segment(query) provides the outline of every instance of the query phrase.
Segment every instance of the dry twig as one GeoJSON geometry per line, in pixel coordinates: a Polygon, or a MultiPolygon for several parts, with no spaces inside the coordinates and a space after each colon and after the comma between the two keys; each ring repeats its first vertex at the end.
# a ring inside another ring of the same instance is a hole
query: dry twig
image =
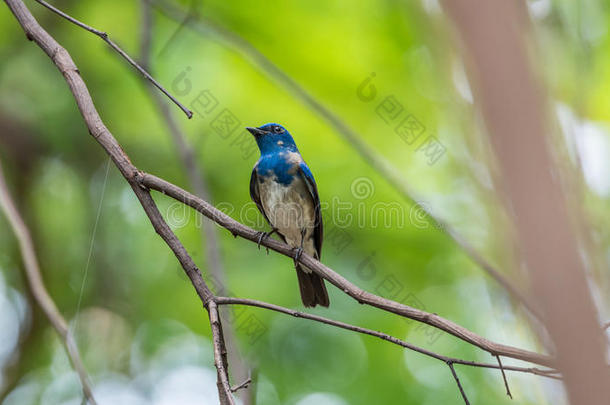
{"type": "Polygon", "coordinates": [[[506,390],[506,394],[512,399],[513,398],[510,390],[505,372],[505,369],[502,364],[500,356],[495,356],[497,360],[499,367],[501,371],[505,386],[506,390]]]}
{"type": "Polygon", "coordinates": [[[329,325],[378,338],[443,362],[482,368],[497,369],[528,373],[555,379],[562,379],[556,375],[558,370],[550,369],[542,369],[527,367],[506,366],[465,360],[442,355],[412,344],[385,333],[365,328],[323,317],[298,311],[262,301],[248,299],[228,297],[216,297],[216,301],[218,305],[242,305],[256,307],[266,309],[285,314],[298,318],[306,319],[329,325]]]}
{"type": "Polygon", "coordinates": [[[228,377],[228,369],[227,356],[223,334],[222,326],[220,322],[217,305],[215,301],[213,300],[209,302],[208,307],[209,317],[212,330],[215,364],[218,376],[217,381],[218,389],[220,397],[220,402],[222,405],[227,404],[234,405],[233,395],[231,395],[232,391],[228,377]]]}
{"type": "Polygon", "coordinates": [[[76,343],[66,321],[59,311],[45,287],[30,233],[12,199],[0,164],[0,205],[8,220],[18,241],[24,265],[26,276],[32,295],[58,334],[67,352],[69,359],[79,378],[84,396],[90,404],[95,405],[96,403],[90,383],[90,380],[80,356],[76,343]]]}
{"type": "Polygon", "coordinates": [[[452,362],[447,362],[448,365],[461,394],[466,404],[466,405],[470,405],[469,401],[462,386],[458,376],[456,372],[452,362]]]}
{"type": "Polygon", "coordinates": [[[104,40],[107,44],[124,58],[144,76],[148,80],[164,94],[186,114],[188,118],[191,118],[193,114],[190,110],[183,105],[162,86],[143,68],[124,51],[113,41],[109,37],[107,33],[96,29],[85,24],[67,14],[42,0],[34,0],[63,18],[80,27],[94,34],[104,40]]]}

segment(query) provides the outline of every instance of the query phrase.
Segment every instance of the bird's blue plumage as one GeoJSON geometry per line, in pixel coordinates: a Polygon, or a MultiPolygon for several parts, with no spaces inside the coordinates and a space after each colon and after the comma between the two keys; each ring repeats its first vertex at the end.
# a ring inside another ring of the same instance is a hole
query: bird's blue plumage
{"type": "Polygon", "coordinates": [[[308,166],[303,161],[300,165],[300,171],[301,169],[303,175],[306,179],[308,183],[310,183],[315,187],[317,187],[312,173],[308,166]]]}
{"type": "Polygon", "coordinates": [[[274,123],[270,123],[257,128],[266,132],[265,136],[260,136],[255,138],[258,146],[261,152],[261,156],[272,154],[275,154],[281,151],[292,151],[298,153],[298,149],[290,133],[282,126],[274,123]],[[283,132],[275,132],[272,128],[280,128],[283,132]]]}
{"type": "MultiPolygon", "coordinates": [[[[261,155],[252,172],[250,184],[250,195],[265,218],[286,243],[295,248],[301,248],[309,254],[320,259],[323,236],[323,228],[318,191],[312,172],[302,158],[292,136],[285,128],[278,124],[270,123],[257,128],[247,128],[255,137],[261,155]]],[[[322,279],[315,273],[299,264],[297,270],[303,303],[307,306],[323,305],[328,307],[328,296],[322,279]]]]}
{"type": "Polygon", "coordinates": [[[271,154],[262,155],[255,168],[260,176],[275,176],[278,182],[287,186],[291,183],[294,177],[293,171],[294,163],[287,161],[287,155],[278,153],[269,153],[271,154]]]}

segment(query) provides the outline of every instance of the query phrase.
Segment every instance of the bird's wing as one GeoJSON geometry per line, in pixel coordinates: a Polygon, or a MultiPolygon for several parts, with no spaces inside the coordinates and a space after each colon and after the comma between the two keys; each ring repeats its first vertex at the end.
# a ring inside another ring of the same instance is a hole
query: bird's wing
{"type": "Polygon", "coordinates": [[[320,206],[320,201],[316,184],[312,173],[307,165],[303,162],[300,162],[298,169],[298,173],[304,181],[313,200],[315,212],[315,220],[313,236],[314,238],[314,245],[318,255],[318,259],[320,259],[323,239],[323,224],[320,206]]]}
{"type": "Polygon", "coordinates": [[[264,217],[268,223],[272,226],[264,210],[263,206],[261,202],[259,190],[258,185],[258,178],[256,165],[252,171],[250,182],[250,194],[251,198],[255,203],[257,207],[264,217]]]}

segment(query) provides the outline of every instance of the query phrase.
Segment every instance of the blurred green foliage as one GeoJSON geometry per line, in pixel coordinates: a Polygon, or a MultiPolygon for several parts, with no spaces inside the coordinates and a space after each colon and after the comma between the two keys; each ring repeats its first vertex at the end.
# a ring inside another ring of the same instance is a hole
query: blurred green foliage
{"type": "MultiPolygon", "coordinates": [[[[125,181],[88,133],[60,73],[42,51],[28,41],[5,5],[0,10],[0,155],[18,204],[33,234],[46,284],[64,315],[71,320],[102,403],[214,403],[216,392],[208,322],[202,306],[175,258],[154,231],[125,181]]],[[[199,34],[155,10],[152,51],[152,75],[189,107],[205,89],[219,101],[214,112],[188,120],[172,105],[172,112],[188,135],[216,203],[241,222],[256,219],[248,194],[249,173],[258,156],[244,127],[279,121],[291,131],[315,175],[322,200],[330,206],[324,212],[326,235],[323,262],[363,288],[444,316],[492,340],[541,351],[519,307],[441,231],[423,216],[419,207],[392,188],[326,121],[215,35],[199,34]],[[216,132],[211,121],[225,108],[239,120],[239,128],[226,137],[216,132]],[[388,227],[373,220],[384,214],[391,219],[388,227]],[[332,207],[339,203],[347,207],[339,216],[332,207]],[[355,187],[367,186],[364,198],[355,187]]],[[[353,128],[425,198],[418,202],[434,209],[511,278],[516,278],[506,217],[493,188],[487,144],[474,111],[455,35],[435,1],[216,1],[194,2],[197,12],[245,38],[353,128]],[[382,102],[390,95],[426,129],[421,139],[433,134],[447,150],[435,164],[395,133],[397,122],[386,123],[378,111],[382,102]],[[368,103],[357,96],[357,89],[373,72],[376,97],[368,103]]],[[[379,340],[265,310],[236,308],[231,324],[237,331],[241,353],[258,371],[258,404],[323,404],[460,403],[459,393],[446,365],[379,340]]],[[[532,47],[541,79],[547,84],[552,101],[583,133],[594,130],[602,155],[602,177],[608,174],[610,106],[610,8],[606,2],[528,1],[534,27],[532,47]]],[[[88,86],[101,117],[137,167],[188,188],[188,182],[173,143],[140,75],[97,38],[32,2],[26,2],[41,24],[70,52],[88,86]]],[[[5,357],[0,389],[6,404],[78,403],[78,384],[50,327],[27,291],[17,245],[4,217],[0,215],[0,267],[3,290],[23,316],[7,326],[21,333],[1,342],[13,355],[5,357]]],[[[230,293],[302,309],[291,259],[264,252],[218,228],[230,293]]],[[[446,355],[489,362],[495,360],[486,353],[408,321],[359,305],[331,286],[331,308],[310,311],[389,333],[446,355]]],[[[138,58],[141,15],[140,1],[61,1],[53,4],[91,26],[105,31],[134,57],[138,58]]],[[[578,149],[585,171],[583,206],[591,231],[597,269],[607,269],[610,256],[609,189],[589,163],[601,159],[578,149]]],[[[170,215],[175,230],[203,272],[207,272],[199,229],[202,219],[189,210],[177,212],[172,200],[155,194],[162,213],[170,215]]],[[[457,367],[471,403],[509,403],[498,371],[457,367]]],[[[562,403],[560,386],[534,376],[508,373],[513,394],[520,403],[562,403]]],[[[608,292],[608,274],[593,270],[602,294],[608,292]]],[[[174,3],[188,11],[191,1],[174,3]]]]}

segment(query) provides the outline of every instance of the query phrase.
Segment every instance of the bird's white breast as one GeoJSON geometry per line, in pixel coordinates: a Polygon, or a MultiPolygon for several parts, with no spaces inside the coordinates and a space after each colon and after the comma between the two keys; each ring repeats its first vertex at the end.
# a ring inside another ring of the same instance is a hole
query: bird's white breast
{"type": "Polygon", "coordinates": [[[264,211],[272,226],[278,229],[279,233],[283,235],[289,245],[299,248],[303,233],[305,237],[305,243],[302,245],[306,252],[313,255],[315,251],[312,236],[315,224],[315,209],[313,200],[305,183],[300,177],[295,177],[290,185],[284,185],[275,181],[275,178],[269,177],[263,180],[259,185],[259,192],[264,211]]]}

